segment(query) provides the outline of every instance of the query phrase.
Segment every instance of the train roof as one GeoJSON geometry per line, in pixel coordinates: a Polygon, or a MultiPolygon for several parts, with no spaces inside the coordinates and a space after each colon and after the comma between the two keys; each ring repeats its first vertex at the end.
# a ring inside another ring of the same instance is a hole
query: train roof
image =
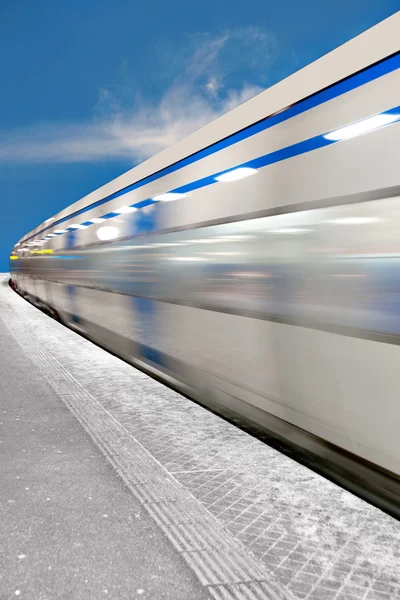
{"type": "MultiPolygon", "coordinates": [[[[129,170],[120,176],[85,196],[52,217],[47,221],[59,220],[98,201],[211,145],[245,128],[302,100],[399,51],[400,11],[393,15],[274,85],[171,146],[129,170]]],[[[42,230],[46,225],[47,220],[21,238],[20,242],[42,230]]]]}

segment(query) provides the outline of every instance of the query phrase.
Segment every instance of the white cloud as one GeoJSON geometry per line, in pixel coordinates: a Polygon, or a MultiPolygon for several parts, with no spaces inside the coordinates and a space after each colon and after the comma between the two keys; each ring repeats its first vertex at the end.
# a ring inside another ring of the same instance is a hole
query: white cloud
{"type": "Polygon", "coordinates": [[[207,91],[210,95],[215,96],[217,95],[222,86],[221,82],[219,80],[216,76],[211,76],[208,80],[205,87],[207,91]]]}
{"type": "Polygon", "coordinates": [[[86,162],[114,159],[124,159],[134,164],[164,149],[260,92],[262,87],[245,81],[261,79],[269,64],[269,50],[270,38],[263,32],[255,28],[246,28],[224,33],[216,39],[206,35],[199,35],[191,39],[180,55],[189,57],[175,61],[174,66],[178,74],[158,100],[150,100],[133,91],[134,87],[130,85],[122,90],[121,86],[109,86],[101,90],[93,119],[86,123],[45,123],[18,130],[0,132],[0,160],[4,162],[36,163],[51,162],[63,163],[86,162]]]}

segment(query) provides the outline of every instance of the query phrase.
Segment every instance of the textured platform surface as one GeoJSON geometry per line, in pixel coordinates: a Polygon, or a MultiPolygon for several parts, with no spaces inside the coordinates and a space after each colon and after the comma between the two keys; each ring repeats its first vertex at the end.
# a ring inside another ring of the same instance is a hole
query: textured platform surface
{"type": "MultiPolygon", "coordinates": [[[[70,411],[55,393],[0,319],[0,600],[7,600],[18,597],[33,600],[76,599],[137,599],[207,600],[208,593],[141,504],[131,493],[70,411]]],[[[0,311],[3,318],[6,314],[1,304],[0,311]]]]}

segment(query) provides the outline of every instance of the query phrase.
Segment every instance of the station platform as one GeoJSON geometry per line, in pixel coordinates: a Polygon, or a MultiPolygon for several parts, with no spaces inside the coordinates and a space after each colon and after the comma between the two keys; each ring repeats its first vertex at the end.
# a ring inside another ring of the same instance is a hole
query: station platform
{"type": "Polygon", "coordinates": [[[75,598],[222,600],[400,600],[400,523],[396,520],[110,354],[43,314],[12,291],[4,276],[0,278],[0,478],[0,598],[75,598]]]}

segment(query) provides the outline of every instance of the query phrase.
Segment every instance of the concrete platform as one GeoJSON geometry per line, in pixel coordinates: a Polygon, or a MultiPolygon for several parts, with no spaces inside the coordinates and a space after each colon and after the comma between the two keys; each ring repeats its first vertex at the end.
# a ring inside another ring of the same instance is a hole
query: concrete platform
{"type": "Polygon", "coordinates": [[[0,598],[11,598],[18,590],[28,598],[100,598],[107,588],[108,598],[190,598],[240,599],[381,600],[400,599],[400,523],[300,465],[104,351],[41,313],[3,285],[0,289],[1,372],[3,385],[1,416],[8,419],[1,460],[4,515],[0,525],[5,567],[0,582],[0,598]],[[101,450],[116,471],[109,467],[96,448],[101,450]],[[23,488],[34,486],[36,496],[23,488]]]}
{"type": "Polygon", "coordinates": [[[67,407],[56,394],[4,324],[7,313],[1,304],[0,335],[0,541],[0,596],[2,600],[16,597],[39,600],[64,599],[136,598],[205,599],[208,594],[140,502],[130,491],[67,407]]]}

